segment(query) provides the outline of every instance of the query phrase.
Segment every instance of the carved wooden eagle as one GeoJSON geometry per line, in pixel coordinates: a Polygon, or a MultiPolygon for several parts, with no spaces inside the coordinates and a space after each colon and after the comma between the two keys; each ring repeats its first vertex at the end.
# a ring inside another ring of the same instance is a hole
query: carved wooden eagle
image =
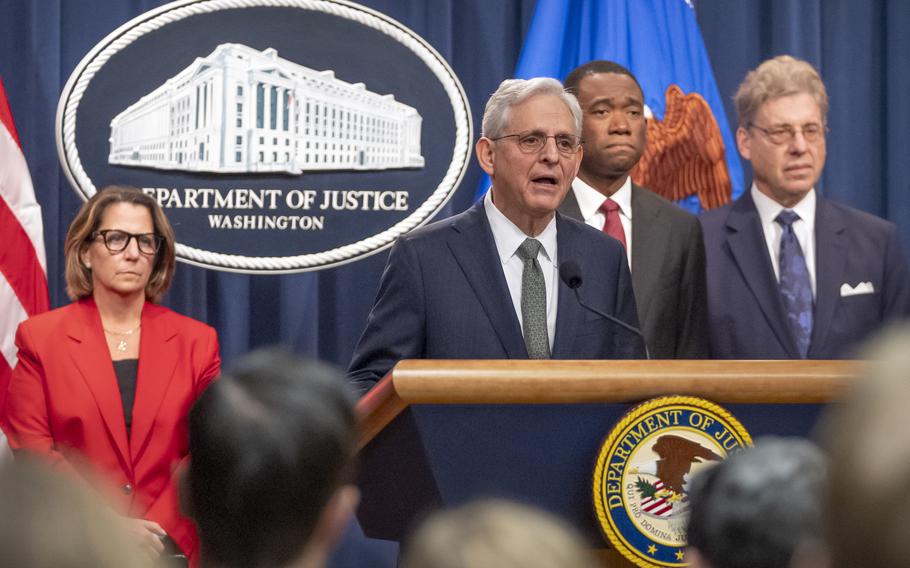
{"type": "Polygon", "coordinates": [[[664,486],[680,494],[684,493],[684,476],[689,473],[692,464],[704,460],[721,461],[722,457],[697,443],[676,435],[664,435],[659,437],[652,449],[661,459],[656,462],[657,477],[663,482],[664,486]]]}
{"type": "Polygon", "coordinates": [[[725,147],[719,127],[709,105],[702,96],[696,93],[685,94],[677,85],[671,84],[666,91],[666,108],[663,120],[659,121],[652,117],[647,121],[647,142],[642,157],[631,173],[633,181],[672,201],[677,201],[693,194],[697,194],[703,209],[712,209],[731,201],[732,185],[725,159],[725,147]]]}

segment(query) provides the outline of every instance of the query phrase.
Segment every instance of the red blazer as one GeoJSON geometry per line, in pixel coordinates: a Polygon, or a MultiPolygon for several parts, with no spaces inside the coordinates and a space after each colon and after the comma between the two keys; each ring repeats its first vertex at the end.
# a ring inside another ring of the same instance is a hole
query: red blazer
{"type": "Polygon", "coordinates": [[[19,326],[16,337],[19,358],[10,380],[3,424],[12,449],[45,455],[56,467],[77,473],[108,498],[119,511],[130,516],[157,521],[188,555],[195,555],[199,544],[193,523],[179,513],[175,470],[188,455],[188,413],[195,400],[219,373],[220,359],[216,332],[213,328],[160,306],[146,302],[141,315],[141,338],[136,390],[130,435],[128,440],[118,384],[104,336],[99,313],[92,299],[86,299],[28,319],[19,326]]]}

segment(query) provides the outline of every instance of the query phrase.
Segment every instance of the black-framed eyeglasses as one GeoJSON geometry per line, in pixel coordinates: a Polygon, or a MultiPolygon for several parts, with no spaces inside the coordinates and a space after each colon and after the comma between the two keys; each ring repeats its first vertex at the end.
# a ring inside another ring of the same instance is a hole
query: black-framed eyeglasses
{"type": "Polygon", "coordinates": [[[816,123],[809,123],[804,125],[798,129],[790,125],[786,125],[776,126],[772,128],[765,128],[753,123],[749,123],[749,127],[757,129],[765,135],[772,144],[779,145],[789,143],[795,138],[797,132],[800,132],[805,140],[810,143],[814,143],[822,138],[828,130],[826,126],[816,123]]]}
{"type": "Polygon", "coordinates": [[[541,132],[534,131],[524,133],[510,134],[491,139],[497,141],[508,138],[515,138],[519,148],[522,152],[530,154],[539,152],[544,148],[547,143],[548,139],[553,138],[558,152],[566,156],[570,156],[576,153],[583,140],[576,136],[568,134],[547,135],[541,132]]]}
{"type": "Polygon", "coordinates": [[[114,229],[99,230],[95,234],[95,238],[101,236],[104,244],[108,251],[112,253],[117,253],[121,252],[127,248],[131,239],[135,239],[140,252],[146,254],[155,254],[159,249],[165,238],[154,233],[142,233],[136,234],[114,229]]]}

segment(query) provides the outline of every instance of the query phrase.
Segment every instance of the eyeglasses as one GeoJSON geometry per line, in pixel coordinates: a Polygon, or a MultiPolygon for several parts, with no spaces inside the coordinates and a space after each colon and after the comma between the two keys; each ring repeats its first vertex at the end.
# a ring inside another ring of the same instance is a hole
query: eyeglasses
{"type": "Polygon", "coordinates": [[[583,143],[582,139],[576,136],[568,134],[546,135],[541,132],[531,132],[505,135],[491,140],[497,141],[508,138],[516,138],[519,149],[523,152],[528,154],[537,153],[543,149],[547,143],[548,139],[553,138],[558,152],[566,156],[570,156],[576,153],[579,147],[583,143]]]}
{"type": "Polygon", "coordinates": [[[107,250],[112,253],[117,253],[121,252],[127,248],[131,239],[135,239],[140,252],[146,254],[155,254],[159,249],[165,239],[161,236],[153,233],[145,233],[135,234],[119,230],[112,230],[109,229],[97,231],[94,235],[93,239],[100,235],[107,250]]]}
{"type": "MultiPolygon", "coordinates": [[[[785,125],[779,126],[769,129],[764,128],[753,123],[749,123],[749,127],[754,128],[762,132],[769,140],[773,144],[778,145],[790,143],[796,137],[797,129],[790,125],[785,125]]],[[[802,126],[799,130],[805,140],[810,143],[814,143],[823,137],[828,130],[825,126],[815,123],[810,123],[802,126]]]]}

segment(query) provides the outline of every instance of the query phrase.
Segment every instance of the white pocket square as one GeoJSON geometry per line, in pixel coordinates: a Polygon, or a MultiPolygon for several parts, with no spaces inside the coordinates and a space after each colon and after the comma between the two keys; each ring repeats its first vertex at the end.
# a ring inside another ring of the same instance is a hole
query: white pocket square
{"type": "Polygon", "coordinates": [[[841,297],[868,294],[874,293],[874,289],[873,284],[869,281],[857,283],[856,286],[851,286],[847,283],[843,283],[840,289],[840,293],[841,297]]]}

